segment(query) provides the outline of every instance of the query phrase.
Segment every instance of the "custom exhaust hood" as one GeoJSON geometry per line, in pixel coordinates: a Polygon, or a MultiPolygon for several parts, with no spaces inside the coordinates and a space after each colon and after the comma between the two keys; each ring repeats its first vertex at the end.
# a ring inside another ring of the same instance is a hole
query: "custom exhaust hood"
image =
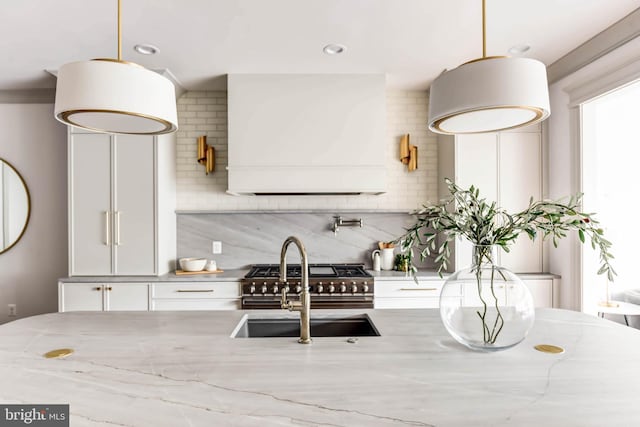
{"type": "Polygon", "coordinates": [[[228,76],[228,193],[236,195],[325,195],[380,194],[386,192],[385,137],[386,128],[385,99],[385,79],[383,75],[328,75],[234,74],[228,76]]]}

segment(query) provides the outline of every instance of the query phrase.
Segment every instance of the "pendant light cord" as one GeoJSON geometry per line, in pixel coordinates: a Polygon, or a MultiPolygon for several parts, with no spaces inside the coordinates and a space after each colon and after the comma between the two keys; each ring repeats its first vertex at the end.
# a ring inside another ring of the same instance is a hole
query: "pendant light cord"
{"type": "Polygon", "coordinates": [[[118,55],[117,57],[118,61],[122,61],[122,48],[121,27],[121,0],[118,0],[118,25],[117,29],[118,37],[118,55]]]}
{"type": "Polygon", "coordinates": [[[486,0],[482,0],[482,39],[483,43],[482,50],[482,57],[486,59],[486,4],[486,0]]]}

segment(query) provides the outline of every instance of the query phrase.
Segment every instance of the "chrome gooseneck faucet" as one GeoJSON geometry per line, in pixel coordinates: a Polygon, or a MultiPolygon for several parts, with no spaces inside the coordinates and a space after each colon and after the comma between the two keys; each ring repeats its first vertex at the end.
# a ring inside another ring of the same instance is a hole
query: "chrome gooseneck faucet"
{"type": "Polygon", "coordinates": [[[312,340],[310,336],[310,299],[308,273],[308,259],[305,247],[299,239],[294,236],[290,236],[284,242],[281,250],[280,263],[280,281],[284,284],[287,280],[287,272],[286,255],[289,244],[293,243],[297,246],[301,257],[302,290],[300,296],[300,301],[287,301],[287,295],[286,286],[282,288],[281,299],[281,305],[282,309],[287,309],[291,311],[300,311],[300,337],[298,342],[304,344],[310,344],[312,340]]]}

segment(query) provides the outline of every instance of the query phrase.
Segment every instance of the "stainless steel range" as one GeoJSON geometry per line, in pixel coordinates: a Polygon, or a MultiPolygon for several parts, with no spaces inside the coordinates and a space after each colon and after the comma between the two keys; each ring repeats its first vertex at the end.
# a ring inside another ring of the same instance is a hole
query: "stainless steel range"
{"type": "MultiPolygon", "coordinates": [[[[374,292],[373,277],[364,270],[363,264],[309,264],[309,289],[311,296],[311,308],[373,308],[374,292]]],[[[301,265],[297,264],[287,266],[287,283],[282,283],[279,279],[279,265],[273,264],[254,265],[242,281],[242,309],[281,309],[281,289],[288,287],[287,291],[290,300],[300,299],[297,295],[302,291],[301,278],[301,265]]]]}

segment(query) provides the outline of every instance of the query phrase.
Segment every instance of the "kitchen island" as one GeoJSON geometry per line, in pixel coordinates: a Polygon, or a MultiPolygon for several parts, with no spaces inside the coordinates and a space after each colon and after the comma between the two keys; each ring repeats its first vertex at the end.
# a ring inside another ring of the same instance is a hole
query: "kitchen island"
{"type": "Polygon", "coordinates": [[[295,338],[230,338],[232,332],[244,316],[296,316],[295,312],[265,311],[54,313],[22,319],[0,326],[0,403],[51,404],[70,404],[71,426],[267,426],[271,425],[376,426],[625,426],[639,423],[640,369],[640,331],[580,313],[553,309],[538,309],[535,326],[525,341],[511,349],[496,353],[478,353],[465,349],[446,334],[436,310],[370,310],[312,311],[312,316],[338,315],[367,313],[382,336],[349,339],[345,337],[315,338],[312,345],[299,345],[295,338]],[[69,347],[75,351],[66,358],[47,359],[42,356],[49,350],[69,347]],[[539,343],[564,347],[564,354],[543,353],[532,348],[539,343]]]}

